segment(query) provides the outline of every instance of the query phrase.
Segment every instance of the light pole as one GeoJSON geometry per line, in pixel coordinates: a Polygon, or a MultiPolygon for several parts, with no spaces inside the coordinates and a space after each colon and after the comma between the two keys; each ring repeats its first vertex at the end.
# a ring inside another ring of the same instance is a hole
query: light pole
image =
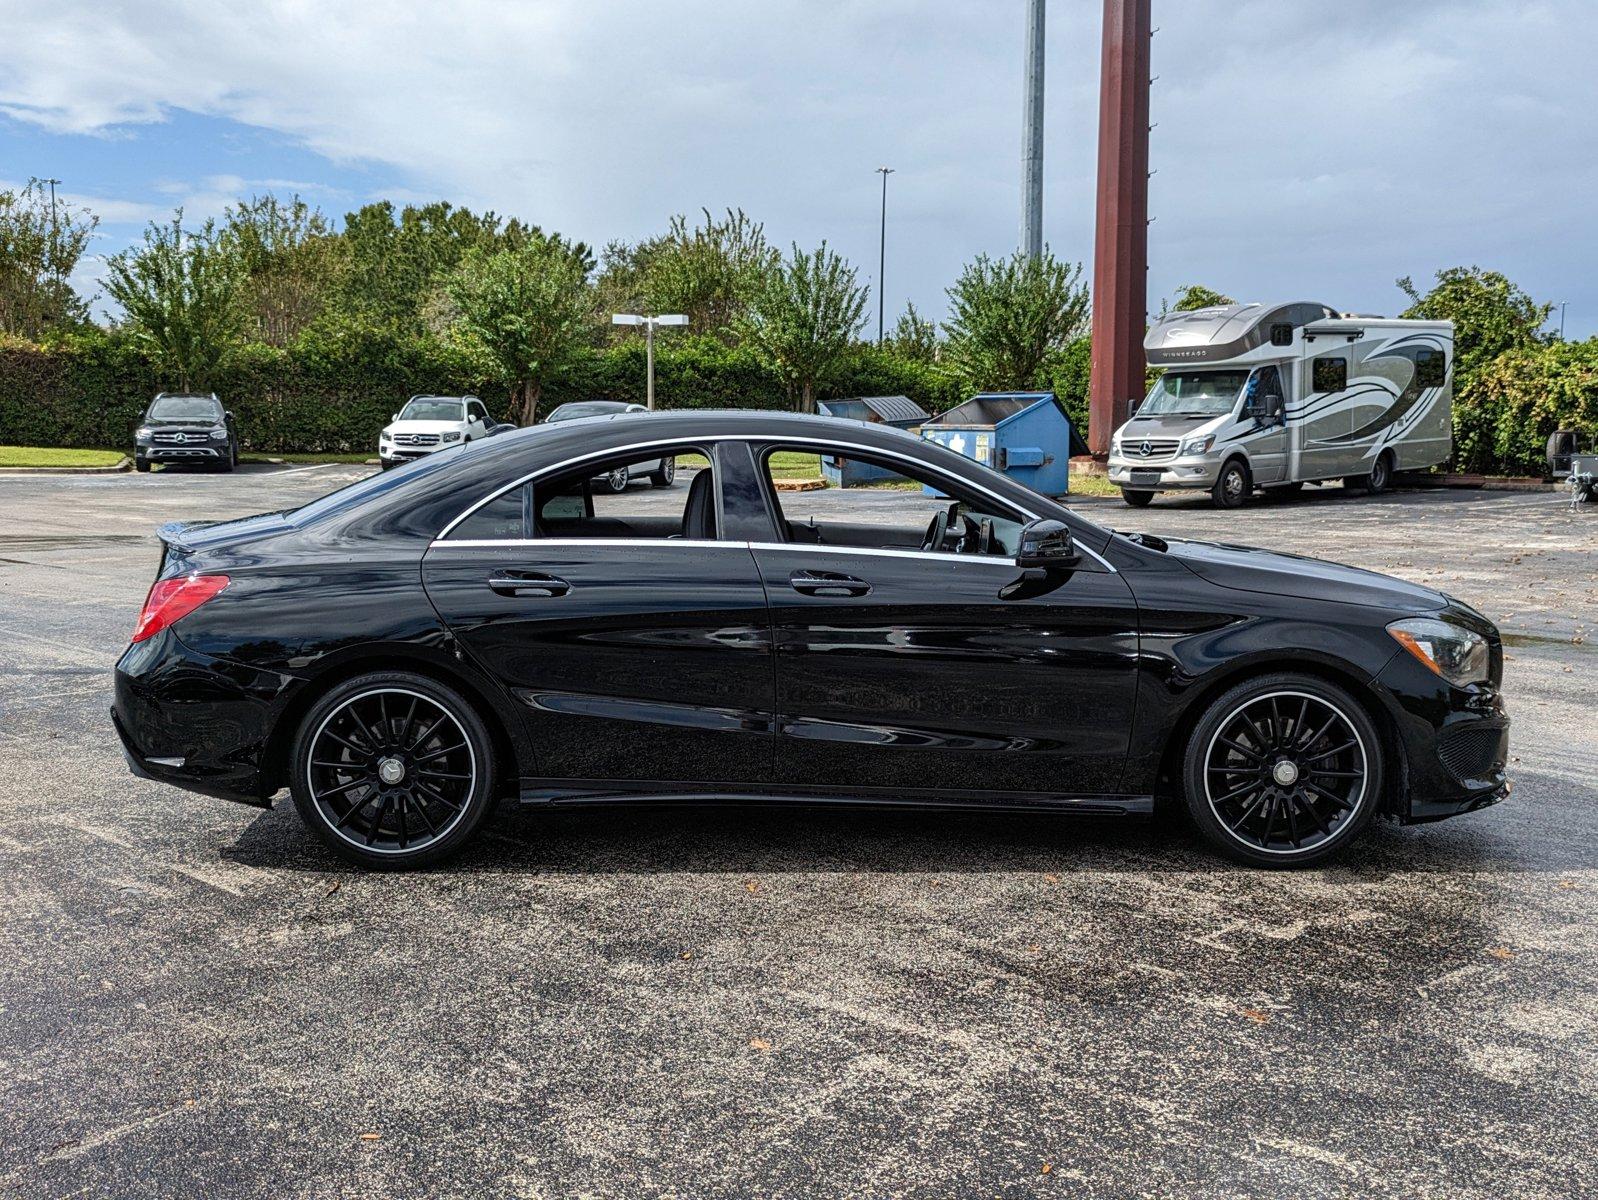
{"type": "Polygon", "coordinates": [[[878,167],[877,171],[882,177],[881,221],[879,239],[879,271],[878,280],[879,302],[879,321],[878,342],[879,346],[883,343],[884,337],[885,267],[886,192],[888,175],[894,172],[892,168],[878,167]]]}
{"type": "Polygon", "coordinates": [[[1044,83],[1045,65],[1045,0],[1029,0],[1027,13],[1023,129],[1023,161],[1021,246],[1028,258],[1035,260],[1041,256],[1042,247],[1044,83]]]}
{"type": "Polygon", "coordinates": [[[58,294],[61,286],[61,281],[59,265],[59,253],[56,190],[56,186],[64,181],[56,178],[50,178],[44,181],[50,186],[51,206],[51,262],[56,278],[58,294]]]}
{"type": "Polygon", "coordinates": [[[1565,318],[1568,301],[1561,300],[1560,305],[1559,341],[1563,342],[1565,337],[1565,318]]]}
{"type": "Polygon", "coordinates": [[[645,330],[647,371],[646,406],[652,411],[655,407],[654,368],[654,335],[657,327],[674,326],[687,326],[689,322],[688,316],[680,314],[644,315],[613,313],[612,321],[614,325],[642,326],[645,330]]]}

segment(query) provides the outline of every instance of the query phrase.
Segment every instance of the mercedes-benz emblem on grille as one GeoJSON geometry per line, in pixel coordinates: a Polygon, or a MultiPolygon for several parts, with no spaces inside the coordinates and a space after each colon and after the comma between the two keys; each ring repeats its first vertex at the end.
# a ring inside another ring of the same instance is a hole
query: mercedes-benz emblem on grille
{"type": "Polygon", "coordinates": [[[1150,457],[1153,451],[1153,448],[1150,442],[1146,440],[1139,445],[1139,452],[1142,457],[1150,457]]]}
{"type": "Polygon", "coordinates": [[[181,444],[187,442],[188,438],[186,434],[178,431],[172,438],[173,442],[181,444]]]}

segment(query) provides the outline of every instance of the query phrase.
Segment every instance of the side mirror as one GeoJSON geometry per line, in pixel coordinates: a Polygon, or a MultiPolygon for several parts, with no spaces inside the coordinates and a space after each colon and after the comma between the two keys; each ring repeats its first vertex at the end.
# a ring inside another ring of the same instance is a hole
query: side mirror
{"type": "Polygon", "coordinates": [[[225,410],[224,415],[225,421],[230,422],[234,421],[235,419],[234,413],[230,410],[225,410]]]}
{"type": "Polygon", "coordinates": [[[1032,521],[1025,525],[1021,531],[1016,559],[1017,566],[1023,569],[1068,569],[1076,566],[1079,560],[1069,527],[1061,521],[1046,518],[1032,521]]]}
{"type": "Polygon", "coordinates": [[[400,418],[398,412],[394,412],[396,413],[391,414],[391,422],[397,422],[400,418]]]}
{"type": "Polygon", "coordinates": [[[1270,393],[1264,397],[1264,419],[1269,422],[1281,422],[1284,418],[1285,407],[1282,395],[1270,393]]]}

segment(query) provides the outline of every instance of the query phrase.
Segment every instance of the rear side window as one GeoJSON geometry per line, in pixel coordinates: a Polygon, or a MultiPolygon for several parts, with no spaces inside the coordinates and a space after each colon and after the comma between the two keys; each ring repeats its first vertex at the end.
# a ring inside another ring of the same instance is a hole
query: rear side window
{"type": "Polygon", "coordinates": [[[448,540],[520,540],[530,537],[529,485],[522,485],[494,498],[471,514],[450,532],[448,540]]]}
{"type": "Polygon", "coordinates": [[[1420,387],[1437,387],[1442,385],[1446,376],[1446,356],[1439,350],[1419,350],[1416,356],[1416,381],[1420,387]]]}
{"type": "Polygon", "coordinates": [[[1313,391],[1317,393],[1334,393],[1346,390],[1348,373],[1347,359],[1343,357],[1318,358],[1313,361],[1312,376],[1313,391]]]}

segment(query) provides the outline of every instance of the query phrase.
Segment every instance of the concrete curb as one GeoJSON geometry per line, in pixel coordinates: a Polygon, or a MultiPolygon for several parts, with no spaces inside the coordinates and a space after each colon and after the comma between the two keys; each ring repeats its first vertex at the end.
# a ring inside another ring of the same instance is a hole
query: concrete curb
{"type": "Polygon", "coordinates": [[[8,467],[0,468],[0,475],[34,476],[39,475],[97,475],[127,472],[132,468],[132,461],[125,455],[117,464],[97,467],[8,467]]]}

